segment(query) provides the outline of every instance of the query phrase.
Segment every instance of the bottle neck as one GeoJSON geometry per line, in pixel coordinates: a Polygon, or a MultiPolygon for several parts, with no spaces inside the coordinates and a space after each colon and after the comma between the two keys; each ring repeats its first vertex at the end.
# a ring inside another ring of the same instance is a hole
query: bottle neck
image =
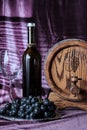
{"type": "Polygon", "coordinates": [[[35,44],[35,27],[31,26],[29,26],[28,29],[28,46],[36,45],[35,44]]]}

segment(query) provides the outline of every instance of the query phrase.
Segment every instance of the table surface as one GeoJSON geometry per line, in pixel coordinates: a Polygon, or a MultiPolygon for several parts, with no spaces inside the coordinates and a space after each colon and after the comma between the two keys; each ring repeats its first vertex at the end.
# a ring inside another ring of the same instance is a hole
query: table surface
{"type": "Polygon", "coordinates": [[[11,121],[2,119],[0,119],[0,130],[8,130],[6,129],[11,130],[87,130],[87,112],[82,110],[77,109],[73,108],[75,109],[70,108],[72,109],[61,110],[60,112],[62,113],[62,118],[60,119],[50,121],[44,122],[38,122],[22,121],[13,121],[15,120],[11,121]]]}

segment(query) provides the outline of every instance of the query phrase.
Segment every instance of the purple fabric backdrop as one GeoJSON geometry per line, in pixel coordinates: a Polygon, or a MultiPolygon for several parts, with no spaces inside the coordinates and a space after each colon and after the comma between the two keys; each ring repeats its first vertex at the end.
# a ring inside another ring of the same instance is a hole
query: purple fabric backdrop
{"type": "MultiPolygon", "coordinates": [[[[87,8],[87,0],[35,0],[0,0],[0,50],[7,48],[7,49],[12,50],[14,49],[21,52],[21,58],[23,53],[27,46],[27,23],[34,20],[36,22],[37,28],[37,46],[41,54],[42,58],[42,87],[45,88],[50,89],[46,81],[44,73],[44,62],[47,54],[50,48],[56,43],[61,40],[69,38],[79,38],[85,40],[87,40],[87,16],[86,12],[87,8]]],[[[51,130],[74,130],[72,129],[79,130],[86,130],[87,128],[87,116],[86,112],[81,111],[78,115],[79,110],[75,111],[78,114],[74,114],[73,118],[69,118],[62,120],[58,120],[49,122],[45,122],[33,124],[28,121],[22,122],[0,120],[0,129],[9,130],[15,129],[22,130],[24,129],[29,130],[27,129],[36,130],[46,130],[44,129],[51,130]]],[[[4,86],[8,88],[9,84],[9,79],[8,81],[7,77],[2,76],[1,69],[0,70],[0,87],[4,86]]],[[[17,87],[14,93],[17,97],[20,95],[19,92],[21,89],[17,83],[16,87],[17,87]]],[[[69,113],[72,114],[73,111],[69,113]]]]}
{"type": "MultiPolygon", "coordinates": [[[[37,28],[37,46],[41,54],[42,58],[42,87],[45,88],[49,88],[49,87],[46,81],[44,73],[44,62],[47,54],[50,48],[56,43],[61,40],[68,38],[78,38],[82,39],[87,40],[87,36],[86,38],[87,32],[87,17],[86,13],[87,1],[85,0],[70,0],[54,0],[43,0],[20,0],[0,0],[0,49],[7,48],[12,50],[13,48],[20,51],[21,53],[21,58],[22,56],[22,55],[27,46],[27,23],[34,20],[36,22],[37,28]]],[[[0,75],[1,76],[0,80],[2,80],[2,75],[0,75]]],[[[8,85],[8,80],[7,83],[6,85],[8,85]]]]}

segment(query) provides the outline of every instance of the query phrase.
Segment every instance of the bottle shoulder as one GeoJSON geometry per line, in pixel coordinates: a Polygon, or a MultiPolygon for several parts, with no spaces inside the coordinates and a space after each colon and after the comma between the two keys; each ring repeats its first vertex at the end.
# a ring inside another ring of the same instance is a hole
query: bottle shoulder
{"type": "Polygon", "coordinates": [[[28,47],[24,52],[23,56],[27,55],[33,57],[37,56],[40,57],[42,56],[40,54],[36,47],[28,47]]]}

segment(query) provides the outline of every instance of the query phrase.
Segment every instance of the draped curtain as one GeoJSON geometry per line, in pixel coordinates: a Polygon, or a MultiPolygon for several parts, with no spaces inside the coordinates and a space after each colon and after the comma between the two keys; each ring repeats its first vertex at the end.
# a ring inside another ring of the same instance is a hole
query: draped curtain
{"type": "MultiPolygon", "coordinates": [[[[21,58],[24,51],[27,47],[27,23],[31,21],[35,21],[37,29],[37,40],[36,38],[37,43],[37,47],[41,54],[42,58],[42,87],[44,88],[48,88],[49,90],[49,87],[46,81],[44,71],[44,65],[45,59],[50,48],[59,41],[64,39],[71,38],[77,38],[85,40],[87,40],[87,16],[86,12],[87,8],[87,0],[0,0],[0,50],[4,48],[11,49],[11,50],[14,49],[21,52],[21,58]]],[[[2,81],[2,76],[0,73],[0,81],[2,81]]],[[[6,85],[8,85],[8,81],[6,79],[6,85]]]]}

